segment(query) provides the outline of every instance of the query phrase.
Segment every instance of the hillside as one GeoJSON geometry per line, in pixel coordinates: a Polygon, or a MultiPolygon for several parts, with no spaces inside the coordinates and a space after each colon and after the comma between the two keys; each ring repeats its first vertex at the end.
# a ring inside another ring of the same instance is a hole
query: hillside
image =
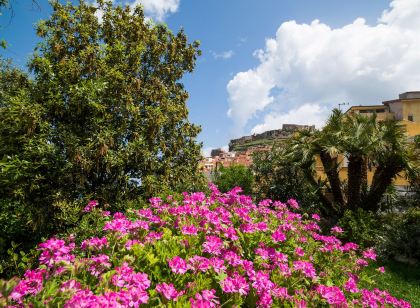
{"type": "Polygon", "coordinates": [[[273,145],[274,143],[283,141],[287,139],[293,135],[297,131],[305,129],[309,129],[311,130],[315,129],[315,126],[290,124],[283,124],[282,129],[273,130],[267,131],[263,133],[246,136],[236,139],[232,139],[229,144],[229,151],[241,152],[245,151],[250,148],[265,147],[273,145]]]}

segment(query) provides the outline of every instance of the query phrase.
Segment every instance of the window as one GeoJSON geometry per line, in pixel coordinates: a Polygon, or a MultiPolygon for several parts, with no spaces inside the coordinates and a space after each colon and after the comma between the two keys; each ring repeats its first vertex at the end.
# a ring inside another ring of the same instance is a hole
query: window
{"type": "Polygon", "coordinates": [[[408,114],[408,121],[414,122],[414,117],[411,113],[409,116],[408,114]]]}

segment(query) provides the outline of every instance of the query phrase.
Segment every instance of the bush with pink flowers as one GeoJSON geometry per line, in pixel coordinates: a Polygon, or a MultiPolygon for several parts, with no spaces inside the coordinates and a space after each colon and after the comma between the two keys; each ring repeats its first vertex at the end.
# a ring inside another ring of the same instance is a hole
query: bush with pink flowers
{"type": "Polygon", "coordinates": [[[409,303],[395,298],[386,291],[373,288],[362,288],[372,282],[363,273],[363,268],[377,257],[372,249],[360,251],[358,245],[353,243],[343,243],[333,234],[343,232],[340,227],[333,228],[330,235],[321,234],[318,224],[319,216],[295,213],[299,206],[295,199],[284,202],[265,200],[256,205],[250,197],[239,194],[241,189],[237,188],[223,195],[212,185],[210,196],[200,193],[185,194],[181,201],[170,198],[152,198],[149,205],[142,209],[133,209],[123,213],[110,214],[91,204],[86,209],[86,215],[101,215],[96,236],[88,238],[69,237],[65,238],[52,238],[39,245],[39,267],[28,269],[22,278],[0,283],[0,305],[45,307],[136,307],[141,305],[171,307],[320,307],[324,306],[345,307],[410,307],[409,303]]]}

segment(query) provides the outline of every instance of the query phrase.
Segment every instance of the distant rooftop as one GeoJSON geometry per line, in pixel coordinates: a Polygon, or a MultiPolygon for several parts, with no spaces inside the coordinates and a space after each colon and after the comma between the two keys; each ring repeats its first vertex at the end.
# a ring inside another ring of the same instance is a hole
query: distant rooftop
{"type": "Polygon", "coordinates": [[[413,91],[409,92],[406,92],[399,95],[399,99],[420,99],[420,91],[413,91]]]}

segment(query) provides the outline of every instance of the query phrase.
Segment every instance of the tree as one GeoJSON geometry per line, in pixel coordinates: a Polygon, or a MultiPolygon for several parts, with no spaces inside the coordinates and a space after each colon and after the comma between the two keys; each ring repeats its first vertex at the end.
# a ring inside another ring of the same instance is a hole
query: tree
{"type": "Polygon", "coordinates": [[[220,165],[215,172],[214,177],[214,182],[222,192],[226,192],[237,186],[241,187],[243,189],[243,193],[248,195],[252,195],[252,189],[254,178],[251,170],[245,166],[241,165],[235,165],[228,167],[224,167],[220,165]]]}
{"type": "Polygon", "coordinates": [[[375,116],[369,117],[362,115],[343,114],[335,109],[324,127],[321,131],[308,132],[299,132],[291,141],[288,156],[298,164],[301,168],[305,170],[306,178],[313,187],[317,187],[321,184],[325,185],[325,190],[319,190],[325,208],[329,209],[328,213],[340,218],[346,210],[355,210],[359,208],[375,212],[379,209],[380,202],[387,189],[392,183],[393,179],[402,171],[413,172],[409,147],[406,140],[403,127],[394,120],[377,121],[375,116]],[[316,174],[315,169],[316,157],[319,157],[325,173],[325,181],[316,174]],[[348,159],[347,180],[341,180],[339,172],[344,158],[348,159]],[[373,179],[369,188],[367,184],[367,177],[368,167],[373,171],[373,179]]]}
{"type": "Polygon", "coordinates": [[[200,155],[200,145],[194,141],[201,128],[188,122],[186,102],[188,94],[179,81],[186,72],[192,72],[196,58],[200,54],[197,41],[189,45],[185,34],[182,30],[175,35],[164,25],[156,25],[146,21],[141,7],[136,7],[133,11],[128,7],[113,7],[111,2],[99,1],[97,9],[81,0],[79,5],[53,3],[53,13],[50,19],[38,25],[38,35],[44,39],[30,63],[30,67],[35,76],[35,100],[45,108],[47,119],[53,128],[52,142],[60,147],[60,153],[66,162],[66,171],[62,180],[70,187],[72,196],[91,194],[96,198],[111,202],[119,199],[130,198],[141,193],[149,195],[165,189],[171,189],[199,180],[198,164],[200,155]],[[102,21],[95,16],[99,9],[102,13],[102,21]]]}
{"type": "Polygon", "coordinates": [[[263,151],[254,153],[252,169],[255,178],[254,185],[254,194],[258,200],[267,199],[286,201],[291,198],[298,200],[301,207],[308,211],[312,211],[322,205],[317,192],[321,187],[315,188],[306,181],[304,170],[288,158],[285,145],[271,148],[271,151],[263,151]]]}
{"type": "Polygon", "coordinates": [[[168,190],[197,189],[205,180],[198,168],[201,145],[195,141],[200,128],[188,121],[187,92],[180,81],[185,73],[192,72],[200,52],[198,42],[189,43],[183,30],[175,34],[162,24],[154,24],[145,18],[142,8],[114,7],[110,1],[98,1],[97,8],[81,0],[79,5],[68,4],[64,5],[55,0],[51,17],[38,25],[37,32],[42,39],[30,61],[31,77],[3,63],[0,78],[0,190],[2,203],[6,202],[12,210],[16,202],[34,214],[30,222],[32,232],[47,233],[57,229],[54,220],[58,210],[55,206],[66,200],[93,198],[103,203],[114,204],[168,190]]]}

